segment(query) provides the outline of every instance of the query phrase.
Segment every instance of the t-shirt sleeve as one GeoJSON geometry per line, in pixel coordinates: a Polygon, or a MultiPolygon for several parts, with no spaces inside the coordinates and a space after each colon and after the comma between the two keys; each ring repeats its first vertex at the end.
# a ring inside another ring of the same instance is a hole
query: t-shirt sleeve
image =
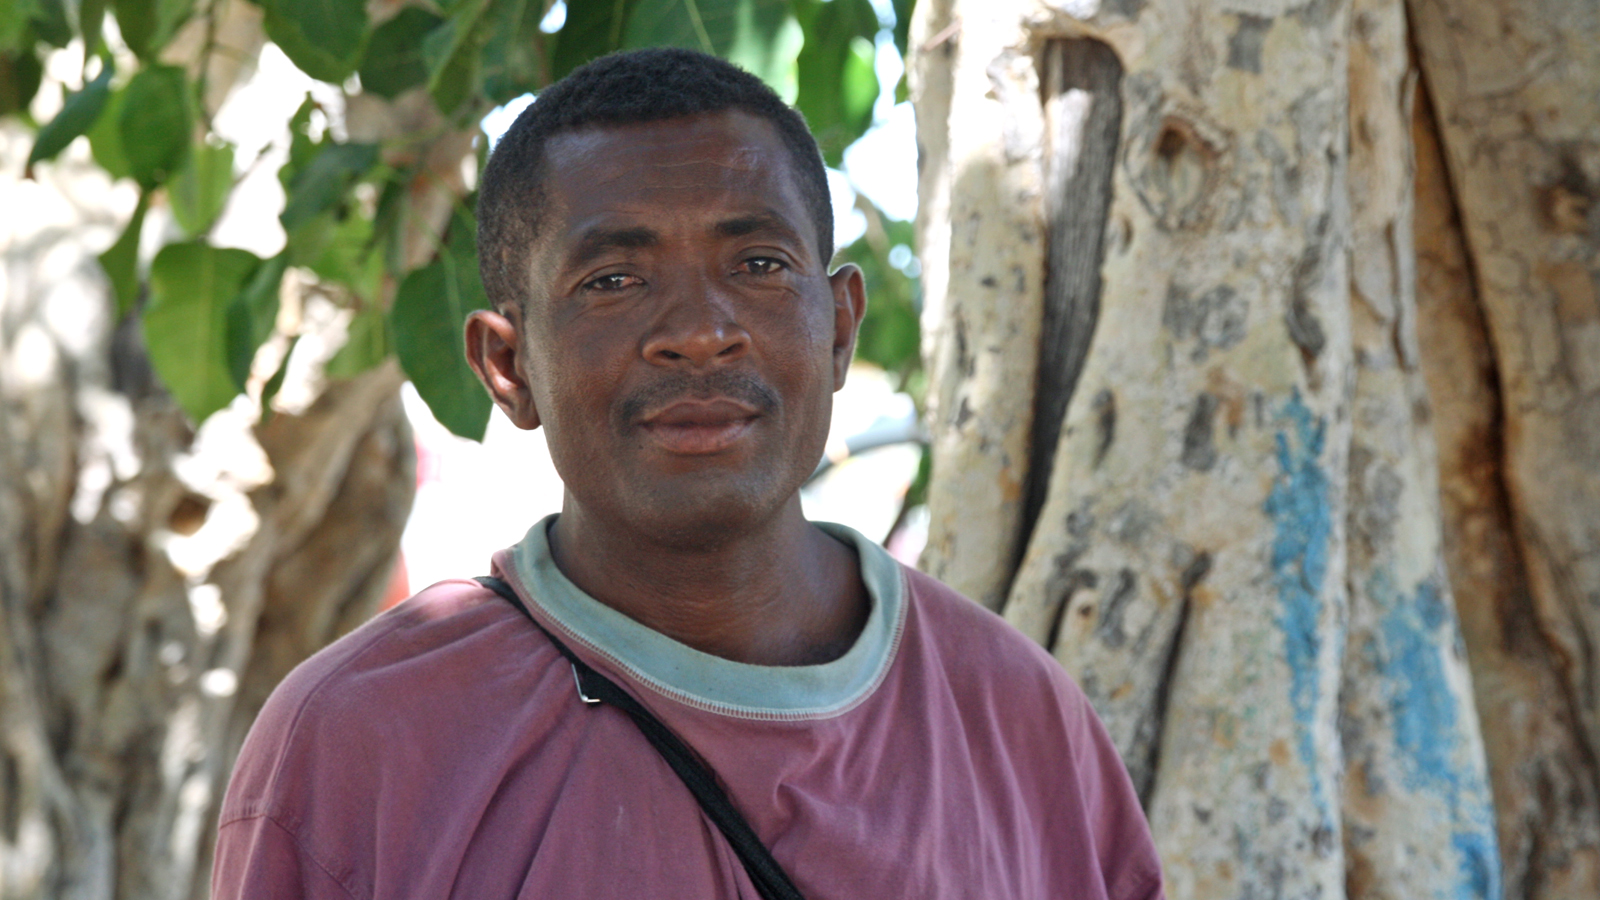
{"type": "Polygon", "coordinates": [[[262,815],[232,820],[219,830],[211,887],[213,900],[352,900],[355,896],[304,848],[291,832],[269,817],[262,815]]]}
{"type": "Polygon", "coordinates": [[[1073,742],[1078,781],[1093,833],[1095,850],[1109,900],[1160,900],[1164,897],[1160,864],[1149,826],[1126,768],[1109,735],[1084,696],[1073,684],[1067,703],[1076,708],[1077,733],[1073,742]]]}

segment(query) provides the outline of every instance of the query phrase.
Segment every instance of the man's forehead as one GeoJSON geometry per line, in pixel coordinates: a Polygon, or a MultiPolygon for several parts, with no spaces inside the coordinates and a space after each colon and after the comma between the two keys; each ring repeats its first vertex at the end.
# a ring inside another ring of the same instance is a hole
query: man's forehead
{"type": "Polygon", "coordinates": [[[672,181],[675,174],[693,178],[696,167],[711,167],[749,175],[789,175],[793,165],[775,128],[766,120],[738,110],[727,110],[642,123],[592,124],[553,135],[546,148],[546,175],[562,187],[573,187],[640,178],[642,187],[661,179],[672,181]]]}
{"type": "Polygon", "coordinates": [[[536,243],[545,251],[559,254],[570,249],[595,227],[626,229],[629,218],[694,213],[706,227],[728,233],[727,220],[781,220],[792,232],[809,233],[815,226],[790,154],[770,121],[735,109],[642,123],[586,126],[552,136],[546,151],[544,226],[536,243]]]}

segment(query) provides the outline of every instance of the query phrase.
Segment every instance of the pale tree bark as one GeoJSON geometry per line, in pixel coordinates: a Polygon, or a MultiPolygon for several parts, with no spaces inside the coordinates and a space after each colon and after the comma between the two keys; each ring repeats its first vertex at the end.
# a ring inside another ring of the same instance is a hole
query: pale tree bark
{"type": "MultiPolygon", "coordinates": [[[[38,171],[41,184],[18,180],[31,139],[17,129],[0,135],[6,209],[30,210],[7,224],[0,309],[0,898],[205,898],[216,812],[237,748],[266,695],[292,666],[371,614],[389,581],[415,486],[414,447],[396,392],[403,379],[393,359],[350,380],[320,384],[319,369],[341,341],[339,326],[306,278],[290,276],[281,321],[306,332],[289,379],[310,378],[306,405],[259,422],[255,402],[244,397],[194,430],[153,377],[133,318],[118,321],[95,256],[124,226],[131,198],[113,188],[80,145],[38,171]]],[[[376,140],[407,134],[433,135],[423,144],[395,149],[391,164],[421,161],[404,252],[413,266],[428,257],[453,202],[465,191],[461,163],[471,152],[470,135],[440,129],[421,91],[390,104],[352,103],[346,124],[354,138],[376,140]]],[[[261,43],[258,11],[243,2],[223,2],[219,32],[235,46],[221,58],[249,61],[261,43]]],[[[208,104],[218,104],[242,73],[237,66],[216,64],[208,72],[208,104]]],[[[276,337],[257,364],[285,344],[276,337]]]]}
{"type": "Polygon", "coordinates": [[[924,210],[924,260],[934,466],[929,567],[1048,647],[1085,688],[1117,742],[1151,817],[1172,897],[1499,897],[1500,868],[1481,737],[1442,544],[1439,480],[1416,330],[1410,115],[1415,82],[1401,3],[951,2],[919,4],[912,70],[919,120],[925,194],[933,171],[949,197],[924,210]]]}
{"type": "Polygon", "coordinates": [[[1596,764],[1597,670],[1592,655],[1600,609],[1600,417],[1600,309],[1595,290],[1600,262],[1600,107],[1592,101],[1600,81],[1600,15],[1590,4],[1411,3],[1424,85],[1435,105],[1420,105],[1417,118],[1419,330],[1440,448],[1446,545],[1483,718],[1509,898],[1600,897],[1600,768],[1596,764]]]}
{"type": "Polygon", "coordinates": [[[1507,898],[1562,898],[1600,895],[1600,797],[1593,754],[1577,725],[1581,718],[1563,678],[1549,623],[1542,622],[1533,601],[1515,532],[1505,483],[1503,421],[1496,365],[1438,143],[1432,113],[1423,94],[1414,122],[1417,152],[1417,207],[1418,331],[1440,456],[1441,488],[1447,567],[1458,602],[1481,716],[1497,815],[1507,898]]]}
{"type": "Polygon", "coordinates": [[[1339,720],[1346,775],[1343,806],[1350,897],[1501,897],[1493,812],[1466,656],[1444,567],[1438,467],[1416,332],[1417,318],[1411,120],[1416,78],[1409,58],[1404,7],[1392,0],[1353,0],[1350,33],[1350,236],[1352,348],[1354,365],[1348,521],[1350,614],[1339,720]]]}
{"type": "MultiPolygon", "coordinates": [[[[92,250],[114,220],[99,203],[108,192],[86,160],[68,160],[50,170],[66,218],[7,245],[0,399],[6,404],[0,448],[0,683],[4,683],[0,897],[78,898],[205,896],[214,813],[243,729],[286,667],[370,614],[387,583],[415,483],[410,433],[395,395],[400,379],[392,365],[330,388],[302,415],[281,414],[259,430],[245,402],[213,416],[197,434],[152,377],[132,320],[116,323],[92,250]]],[[[14,132],[6,136],[5,167],[17,172],[30,142],[14,132]]]]}

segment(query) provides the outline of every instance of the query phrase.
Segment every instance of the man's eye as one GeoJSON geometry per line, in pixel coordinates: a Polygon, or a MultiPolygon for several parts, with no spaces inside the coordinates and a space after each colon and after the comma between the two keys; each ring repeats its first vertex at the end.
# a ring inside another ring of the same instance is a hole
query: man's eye
{"type": "Polygon", "coordinates": [[[583,287],[588,290],[605,291],[617,291],[642,283],[642,280],[634,276],[622,273],[614,273],[601,276],[584,283],[583,287]]]}
{"type": "Polygon", "coordinates": [[[764,275],[776,273],[786,268],[786,264],[779,259],[768,257],[758,257],[745,260],[740,267],[752,275],[764,275]]]}

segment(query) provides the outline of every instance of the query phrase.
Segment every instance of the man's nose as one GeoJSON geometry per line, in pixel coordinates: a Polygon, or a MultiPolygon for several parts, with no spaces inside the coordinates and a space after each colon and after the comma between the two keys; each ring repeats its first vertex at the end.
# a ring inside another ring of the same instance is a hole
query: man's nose
{"type": "Polygon", "coordinates": [[[704,365],[738,359],[748,351],[752,337],[738,321],[735,301],[710,278],[685,278],[665,306],[644,343],[643,354],[647,361],[661,365],[704,365]]]}

